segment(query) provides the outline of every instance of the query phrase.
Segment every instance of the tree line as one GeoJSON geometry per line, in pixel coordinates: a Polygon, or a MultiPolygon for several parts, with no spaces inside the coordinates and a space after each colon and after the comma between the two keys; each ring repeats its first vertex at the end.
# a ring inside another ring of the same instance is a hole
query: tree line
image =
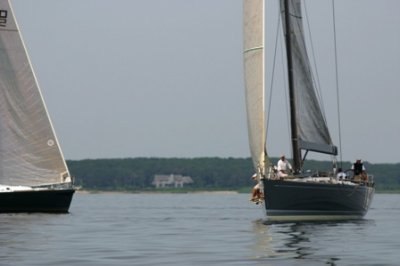
{"type": "MultiPolygon", "coordinates": [[[[67,164],[74,179],[75,185],[90,190],[149,190],[155,188],[152,184],[155,175],[161,174],[166,175],[171,174],[189,176],[193,179],[194,183],[189,188],[203,190],[223,189],[236,190],[254,185],[253,181],[250,178],[254,172],[252,162],[250,158],[229,158],[207,157],[205,158],[138,158],[104,159],[67,160],[67,164]]],[[[373,175],[377,190],[394,191],[400,191],[400,163],[396,164],[372,164],[365,162],[368,174],[373,175]]],[[[332,168],[332,163],[327,161],[318,161],[310,160],[304,165],[304,169],[317,169],[328,170],[332,168]]],[[[348,162],[343,162],[342,169],[350,169],[352,163],[348,162]]],[[[272,163],[276,163],[279,158],[271,158],[272,163]]]]}

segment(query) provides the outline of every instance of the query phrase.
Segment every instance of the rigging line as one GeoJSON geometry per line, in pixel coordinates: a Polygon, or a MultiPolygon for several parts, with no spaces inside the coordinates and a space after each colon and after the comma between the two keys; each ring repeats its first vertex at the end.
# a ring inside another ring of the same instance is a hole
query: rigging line
{"type": "Polygon", "coordinates": [[[316,87],[315,88],[317,95],[318,98],[320,102],[320,106],[325,123],[327,124],[325,111],[324,106],[322,93],[321,88],[316,60],[315,53],[311,31],[311,30],[307,8],[306,1],[304,1],[304,6],[306,22],[307,22],[308,33],[310,41],[310,45],[312,56],[314,67],[315,75],[316,79],[312,74],[312,78],[316,87]]]}
{"type": "Polygon", "coordinates": [[[266,134],[268,137],[268,133],[270,117],[272,103],[272,99],[274,84],[275,71],[276,63],[277,51],[279,35],[280,24],[280,20],[279,11],[278,16],[278,20],[276,32],[275,44],[273,62],[271,77],[271,80],[269,98],[268,108],[267,119],[266,130],[266,134]]]}
{"type": "MultiPolygon", "coordinates": [[[[278,49],[278,41],[281,48],[281,57],[282,61],[281,66],[282,64],[282,69],[283,77],[288,77],[285,66],[286,65],[285,60],[284,49],[285,51],[284,45],[282,42],[280,31],[281,26],[282,14],[280,13],[284,12],[280,9],[278,9],[278,14],[277,18],[278,20],[276,33],[275,46],[275,51],[273,63],[273,69],[271,81],[271,89],[269,102],[268,113],[267,130],[268,132],[269,123],[269,119],[272,102],[272,92],[275,73],[276,64],[278,49]]],[[[287,99],[283,102],[285,102],[285,107],[287,119],[286,120],[287,124],[288,136],[288,141],[290,144],[291,138],[290,123],[290,119],[288,103],[289,96],[287,95],[288,91],[287,79],[283,78],[283,92],[284,90],[285,95],[284,99],[287,99]]],[[[284,34],[283,30],[281,34],[284,34]]],[[[293,158],[293,153],[292,156],[293,158]]]]}
{"type": "Polygon", "coordinates": [[[333,20],[334,41],[335,63],[335,68],[336,84],[337,104],[338,125],[339,143],[340,165],[342,168],[342,161],[343,163],[342,156],[343,152],[342,151],[341,130],[341,124],[340,105],[340,99],[338,75],[338,68],[337,51],[337,47],[336,28],[335,9],[334,0],[332,0],[333,20]]]}

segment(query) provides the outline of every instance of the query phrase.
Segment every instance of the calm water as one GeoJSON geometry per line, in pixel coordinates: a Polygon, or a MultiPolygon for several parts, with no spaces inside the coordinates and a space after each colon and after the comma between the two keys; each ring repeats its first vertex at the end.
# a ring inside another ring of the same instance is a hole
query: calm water
{"type": "Polygon", "coordinates": [[[142,194],[75,194],[69,214],[59,215],[33,214],[0,214],[0,265],[299,265],[400,265],[400,195],[376,195],[370,211],[364,220],[355,222],[309,223],[296,224],[292,223],[266,225],[262,223],[263,212],[258,206],[248,203],[249,195],[243,194],[164,194],[160,195],[142,194]]]}

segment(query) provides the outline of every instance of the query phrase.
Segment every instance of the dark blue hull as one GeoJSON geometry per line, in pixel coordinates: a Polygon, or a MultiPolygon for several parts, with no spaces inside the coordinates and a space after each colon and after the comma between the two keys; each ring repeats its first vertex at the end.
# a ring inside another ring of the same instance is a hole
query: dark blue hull
{"type": "Polygon", "coordinates": [[[55,213],[67,213],[69,209],[72,198],[75,191],[74,189],[60,189],[58,190],[38,190],[22,191],[6,192],[0,193],[0,213],[34,212],[55,213]]]}
{"type": "Polygon", "coordinates": [[[335,184],[324,183],[281,180],[263,179],[266,212],[268,219],[273,220],[331,220],[360,219],[367,213],[374,194],[374,187],[365,185],[335,184]]]}

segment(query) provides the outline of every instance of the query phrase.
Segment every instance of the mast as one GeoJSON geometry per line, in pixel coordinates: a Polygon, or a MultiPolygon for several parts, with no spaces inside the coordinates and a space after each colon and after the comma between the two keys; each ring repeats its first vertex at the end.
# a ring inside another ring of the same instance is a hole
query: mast
{"type": "Polygon", "coordinates": [[[285,35],[286,43],[286,47],[288,70],[288,79],[289,91],[291,127],[291,135],[293,158],[293,162],[294,174],[299,173],[301,166],[301,152],[299,146],[299,140],[298,136],[297,123],[296,124],[297,119],[296,106],[294,86],[293,69],[292,51],[291,38],[291,28],[290,19],[289,4],[289,0],[284,0],[285,23],[286,31],[286,37],[285,35]]]}

